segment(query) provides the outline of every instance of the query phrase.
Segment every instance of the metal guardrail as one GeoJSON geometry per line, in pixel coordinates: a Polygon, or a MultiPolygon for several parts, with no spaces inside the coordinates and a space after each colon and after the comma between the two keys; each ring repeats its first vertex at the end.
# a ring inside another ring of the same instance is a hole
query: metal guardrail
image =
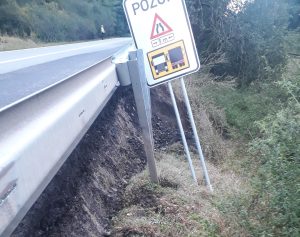
{"type": "Polygon", "coordinates": [[[111,61],[111,57],[98,64],[93,66],[50,88],[29,98],[28,99],[5,110],[0,113],[0,225],[0,236],[9,236],[54,176],[81,139],[113,94],[119,84],[118,77],[116,71],[116,66],[111,61]]]}

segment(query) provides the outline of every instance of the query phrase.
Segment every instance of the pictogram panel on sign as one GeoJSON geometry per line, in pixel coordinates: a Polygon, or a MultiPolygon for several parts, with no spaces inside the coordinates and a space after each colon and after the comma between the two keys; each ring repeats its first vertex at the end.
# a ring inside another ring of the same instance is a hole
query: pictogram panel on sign
{"type": "Polygon", "coordinates": [[[154,79],[156,80],[167,75],[189,68],[189,63],[183,40],[178,42],[174,43],[162,48],[153,51],[148,53],[148,58],[152,73],[154,79]]]}

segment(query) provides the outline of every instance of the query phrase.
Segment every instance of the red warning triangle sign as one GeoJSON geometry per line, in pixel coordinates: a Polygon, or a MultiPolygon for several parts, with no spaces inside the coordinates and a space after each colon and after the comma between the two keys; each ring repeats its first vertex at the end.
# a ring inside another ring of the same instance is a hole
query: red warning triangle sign
{"type": "Polygon", "coordinates": [[[173,31],[171,27],[157,14],[155,14],[152,30],[151,36],[150,38],[151,40],[162,36],[169,33],[173,31]]]}

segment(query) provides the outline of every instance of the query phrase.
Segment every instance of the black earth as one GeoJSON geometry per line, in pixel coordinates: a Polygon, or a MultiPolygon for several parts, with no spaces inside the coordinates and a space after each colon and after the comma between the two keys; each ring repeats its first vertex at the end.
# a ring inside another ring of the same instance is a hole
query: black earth
{"type": "MultiPolygon", "coordinates": [[[[146,162],[133,95],[131,88],[119,88],[105,108],[79,144],[40,197],[13,233],[12,237],[63,236],[109,236],[111,220],[122,207],[122,195],[129,179],[134,175],[140,172],[145,168],[146,162]]],[[[155,145],[156,149],[160,149],[180,140],[175,117],[166,87],[161,86],[151,91],[152,97],[153,122],[155,145]]],[[[185,113],[183,104],[179,102],[180,110],[185,113]]]]}

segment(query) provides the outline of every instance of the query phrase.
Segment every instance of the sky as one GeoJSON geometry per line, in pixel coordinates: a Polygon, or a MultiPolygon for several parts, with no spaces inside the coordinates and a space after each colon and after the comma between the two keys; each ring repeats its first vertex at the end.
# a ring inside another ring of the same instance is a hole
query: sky
{"type": "Polygon", "coordinates": [[[235,12],[237,12],[241,11],[243,7],[246,2],[247,2],[252,0],[232,0],[228,7],[231,10],[235,12]]]}

